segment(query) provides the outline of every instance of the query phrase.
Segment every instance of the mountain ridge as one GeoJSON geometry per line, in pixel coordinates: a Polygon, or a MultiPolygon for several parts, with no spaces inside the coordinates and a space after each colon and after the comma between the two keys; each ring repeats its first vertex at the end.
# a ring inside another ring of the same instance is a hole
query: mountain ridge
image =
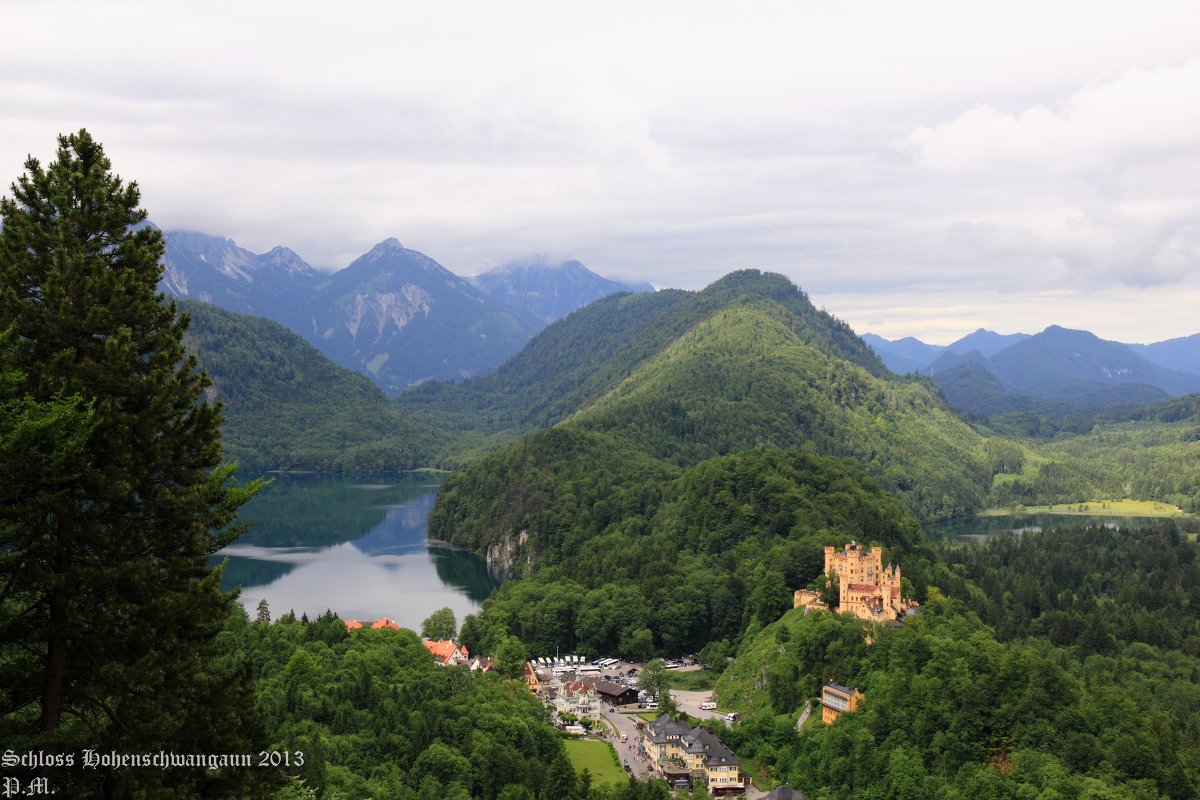
{"type": "MultiPolygon", "coordinates": [[[[761,448],[796,449],[857,460],[878,480],[924,517],[956,516],[980,508],[988,474],[982,455],[982,438],[943,406],[935,391],[920,378],[896,379],[844,323],[814,308],[804,293],[781,276],[742,270],[694,293],[682,293],[650,314],[644,325],[660,335],[649,345],[646,338],[608,347],[610,356],[581,370],[581,384],[601,375],[571,413],[561,409],[559,419],[486,456],[446,480],[430,518],[431,534],[484,555],[506,568],[527,569],[545,555],[572,551],[577,535],[597,536],[625,514],[652,515],[659,489],[682,471],[705,459],[761,448]],[[562,537],[582,525],[588,531],[562,537]]],[[[557,339],[568,340],[571,327],[593,321],[588,308],[558,324],[557,339]]],[[[495,391],[504,371],[519,366],[520,356],[493,375],[477,382],[495,391]]],[[[532,385],[521,392],[526,397],[541,397],[548,389],[532,385]]]]}
{"type": "Polygon", "coordinates": [[[165,231],[166,245],[160,289],[169,296],[202,300],[233,311],[272,319],[299,334],[339,364],[367,375],[392,396],[415,384],[430,380],[461,380],[490,371],[516,353],[546,323],[547,313],[539,316],[521,305],[540,310],[548,301],[559,316],[612,291],[651,289],[648,285],[627,285],[607,280],[575,261],[540,271],[525,281],[515,304],[450,271],[424,253],[406,248],[394,236],[383,240],[342,269],[331,272],[318,271],[288,247],[278,246],[263,254],[254,254],[227,238],[193,231],[165,231]]]}
{"type": "Polygon", "coordinates": [[[594,273],[577,260],[570,260],[557,264],[538,258],[512,262],[471,278],[472,283],[492,295],[514,306],[522,308],[547,323],[560,319],[573,311],[605,296],[619,292],[652,292],[655,288],[648,283],[630,284],[608,279],[594,273]]]}

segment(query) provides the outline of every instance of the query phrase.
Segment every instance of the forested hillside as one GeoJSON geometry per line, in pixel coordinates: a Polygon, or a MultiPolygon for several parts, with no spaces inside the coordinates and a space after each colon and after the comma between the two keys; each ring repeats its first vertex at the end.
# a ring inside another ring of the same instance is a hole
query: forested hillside
{"type": "Polygon", "coordinates": [[[458,392],[449,386],[423,396],[432,406],[462,411],[471,404],[499,421],[519,397],[529,402],[535,420],[547,422],[572,414],[551,431],[536,433],[477,462],[446,482],[431,518],[431,534],[510,563],[518,549],[527,567],[545,553],[571,550],[570,541],[598,536],[626,515],[644,516],[655,512],[659,484],[705,458],[763,447],[793,448],[854,458],[918,515],[932,519],[970,513],[981,506],[989,478],[982,438],[944,408],[933,391],[921,382],[893,378],[848,327],[813,307],[803,293],[782,277],[744,271],[728,276],[702,292],[610,298],[551,327],[487,383],[479,381],[458,392]],[[602,336],[591,358],[561,343],[584,336],[574,324],[585,323],[587,330],[627,332],[602,336]],[[613,326],[591,324],[604,317],[616,318],[613,326]],[[562,369],[546,362],[563,358],[562,369]],[[535,375],[555,376],[539,383],[535,375]]]}
{"type": "Polygon", "coordinates": [[[847,616],[791,611],[746,643],[715,689],[722,706],[755,713],[722,736],[775,781],[787,781],[816,797],[1069,798],[1191,798],[1200,780],[1200,687],[1200,647],[1194,611],[1198,598],[1197,545],[1165,522],[1136,529],[1069,528],[995,539],[981,545],[940,545],[930,561],[913,564],[929,584],[924,608],[898,628],[874,629],[867,644],[864,623],[847,616]],[[830,679],[855,688],[866,695],[862,708],[826,727],[815,722],[796,732],[794,724],[802,706],[830,679]]]}
{"type": "Polygon", "coordinates": [[[212,394],[224,404],[224,449],[226,458],[249,470],[286,469],[370,471],[406,469],[431,465],[439,435],[430,427],[397,410],[367,378],[335,365],[296,335],[270,320],[240,315],[203,303],[176,301],[192,320],[185,342],[213,381],[212,394]]]}
{"type": "MultiPolygon", "coordinates": [[[[533,655],[553,654],[557,649],[644,659],[657,652],[695,652],[709,645],[732,654],[746,630],[759,630],[792,606],[792,591],[813,581],[822,571],[824,546],[864,537],[887,545],[890,557],[924,552],[923,537],[914,519],[852,461],[791,451],[757,449],[704,461],[669,481],[650,461],[625,489],[606,487],[601,497],[590,494],[600,483],[582,481],[585,471],[558,474],[531,468],[529,487],[541,482],[550,488],[533,499],[542,510],[525,523],[556,534],[538,554],[540,569],[524,580],[507,582],[485,603],[483,615],[463,621],[463,640],[487,652],[509,634],[522,638],[533,655]]],[[[591,463],[598,475],[611,476],[616,463],[602,460],[603,442],[584,438],[594,449],[581,451],[571,464],[591,463]]],[[[544,433],[547,453],[574,446],[565,430],[544,433]]],[[[499,472],[492,477],[502,487],[509,477],[499,472]]]]}
{"type": "Polygon", "coordinates": [[[347,632],[343,621],[329,613],[311,622],[288,615],[271,625],[234,619],[223,637],[227,648],[249,654],[258,685],[258,698],[274,740],[273,748],[292,757],[284,772],[302,779],[317,797],[371,797],[398,800],[493,800],[498,797],[526,800],[540,796],[567,798],[575,796],[576,778],[556,731],[547,723],[547,711],[523,686],[511,684],[492,674],[477,677],[462,669],[438,667],[412,631],[384,629],[347,632]]]}
{"type": "MultiPolygon", "coordinates": [[[[1200,418],[1189,413],[1198,397],[1192,396],[1136,413],[1141,419],[1122,422],[1102,422],[1100,418],[1078,420],[1091,423],[1089,433],[1062,437],[1049,442],[1031,443],[1039,455],[1016,474],[996,475],[990,494],[991,504],[1004,507],[1011,504],[1078,503],[1105,498],[1141,498],[1169,504],[1190,512],[1200,511],[1200,418]]],[[[1018,424],[1039,426],[1038,418],[1009,419],[1002,422],[1015,428],[1018,424]]]]}
{"type": "Polygon", "coordinates": [[[855,363],[876,377],[887,373],[884,367],[847,325],[814,308],[803,293],[782,276],[743,270],[726,276],[701,292],[670,290],[641,294],[616,294],[594,302],[544,329],[518,354],[492,373],[457,384],[432,382],[416,387],[400,398],[401,405],[434,414],[436,418],[488,433],[508,428],[548,427],[587,407],[711,314],[749,295],[776,303],[792,313],[793,332],[800,341],[855,363]]]}

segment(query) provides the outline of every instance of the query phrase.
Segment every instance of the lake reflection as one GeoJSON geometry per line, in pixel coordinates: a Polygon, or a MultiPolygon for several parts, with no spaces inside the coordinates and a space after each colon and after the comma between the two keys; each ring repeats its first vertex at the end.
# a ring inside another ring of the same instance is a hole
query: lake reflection
{"type": "Polygon", "coordinates": [[[931,541],[983,541],[998,535],[1008,533],[1019,535],[1026,532],[1039,532],[1044,528],[1092,526],[1102,526],[1118,529],[1136,527],[1155,522],[1151,519],[1085,514],[1058,515],[1053,514],[1013,514],[1009,515],[983,516],[926,524],[925,531],[931,541]]]}
{"type": "Polygon", "coordinates": [[[228,559],[222,583],[224,589],[242,586],[241,602],[253,617],[262,598],[267,600],[274,618],[290,610],[313,617],[330,608],[345,619],[373,620],[385,616],[417,631],[430,612],[449,606],[459,620],[476,609],[498,584],[482,560],[470,554],[428,542],[426,522],[437,492],[438,481],[426,474],[410,474],[387,479],[338,476],[280,476],[242,509],[242,520],[254,523],[249,532],[219,555],[228,559]]]}

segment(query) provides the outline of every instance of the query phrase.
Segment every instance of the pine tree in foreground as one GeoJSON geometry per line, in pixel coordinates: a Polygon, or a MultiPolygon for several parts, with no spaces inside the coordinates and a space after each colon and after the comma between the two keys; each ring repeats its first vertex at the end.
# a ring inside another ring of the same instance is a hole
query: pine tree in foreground
{"type": "Polygon", "coordinates": [[[160,231],[145,225],[137,187],[113,175],[101,146],[84,130],[60,138],[57,159],[45,168],[33,157],[0,205],[0,322],[4,406],[24,413],[25,424],[0,426],[6,452],[19,447],[26,467],[1,471],[0,546],[0,739],[8,750],[74,757],[75,766],[35,765],[26,774],[48,778],[59,796],[260,796],[277,781],[274,773],[257,769],[80,769],[84,748],[100,753],[256,754],[264,742],[246,669],[214,644],[236,602],[208,567],[210,557],[234,538],[237,511],[257,486],[238,486],[221,460],[219,406],[203,397],[209,382],[182,346],[188,321],[157,293],[163,242],[160,231]]]}

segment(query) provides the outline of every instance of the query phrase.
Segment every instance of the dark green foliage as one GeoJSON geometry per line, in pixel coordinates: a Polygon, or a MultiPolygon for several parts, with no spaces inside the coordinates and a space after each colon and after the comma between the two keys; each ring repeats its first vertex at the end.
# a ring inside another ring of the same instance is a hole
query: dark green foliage
{"type": "Polygon", "coordinates": [[[516,637],[511,636],[504,639],[496,649],[494,658],[497,671],[504,677],[516,679],[522,677],[529,657],[527,647],[516,637]]]}
{"type": "MultiPolygon", "coordinates": [[[[220,407],[202,399],[208,382],[182,346],[187,321],[156,294],[162,243],[158,230],[144,226],[137,187],[113,176],[101,146],[82,131],[59,139],[58,158],[45,169],[32,157],[8,197],[0,201],[0,331],[5,331],[2,403],[15,414],[4,425],[4,450],[20,447],[27,467],[4,473],[0,550],[0,739],[16,751],[79,752],[84,746],[103,752],[250,753],[263,743],[249,682],[238,658],[218,650],[215,639],[235,599],[218,590],[219,575],[206,567],[211,555],[236,537],[235,514],[256,486],[238,487],[221,464],[220,407]]],[[[278,777],[273,770],[136,769],[118,770],[39,769],[61,796],[262,796],[278,777]]]]}
{"type": "MultiPolygon", "coordinates": [[[[924,517],[953,516],[979,507],[987,477],[978,436],[944,410],[926,387],[918,382],[889,382],[874,375],[887,372],[845,326],[811,307],[804,295],[779,276],[737,273],[656,313],[665,331],[680,330],[655,345],[652,337],[627,344],[613,356],[588,368],[593,376],[609,368],[608,390],[565,422],[509,446],[448,480],[430,517],[432,533],[484,554],[491,548],[519,571],[554,563],[579,550],[581,543],[622,524],[648,524],[660,484],[680,470],[713,456],[760,447],[791,446],[860,459],[874,475],[924,517]]],[[[596,313],[590,307],[558,325],[562,327],[596,313]]],[[[640,295],[607,302],[641,303],[640,295]]],[[[538,387],[529,390],[536,404],[538,387]]]]}
{"type": "Polygon", "coordinates": [[[185,342],[213,381],[213,393],[223,402],[225,417],[224,433],[227,455],[243,469],[337,470],[375,472],[431,466],[438,436],[429,428],[396,409],[369,379],[334,364],[296,335],[276,323],[227,311],[205,304],[181,300],[180,307],[193,319],[185,342]]]}
{"type": "Polygon", "coordinates": [[[422,622],[421,636],[425,638],[437,641],[452,640],[457,636],[457,623],[453,611],[447,607],[434,612],[422,622]]]}
{"type": "Polygon", "coordinates": [[[1130,528],[1068,526],[1019,536],[998,536],[976,547],[942,547],[944,563],[928,576],[931,581],[959,596],[1005,639],[1040,635],[1061,646],[1079,645],[1082,655],[1113,652],[1117,644],[1143,643],[1200,657],[1200,621],[1195,612],[1200,603],[1200,549],[1177,531],[1173,522],[1145,522],[1130,528]]]}
{"type": "MultiPolygon", "coordinates": [[[[622,493],[607,493],[621,500],[608,505],[592,500],[597,482],[609,480],[621,463],[607,460],[599,445],[577,461],[578,472],[558,475],[532,467],[514,474],[513,484],[536,494],[543,485],[575,497],[568,513],[557,515],[541,510],[547,494],[522,513],[524,490],[509,495],[508,510],[517,529],[529,531],[525,547],[546,537],[560,546],[540,551],[544,567],[525,580],[507,582],[485,604],[483,616],[464,620],[464,642],[491,651],[509,633],[526,641],[533,656],[576,651],[591,655],[643,656],[647,633],[654,651],[674,654],[696,652],[712,641],[738,642],[748,624],[767,625],[791,605],[791,592],[810,583],[823,569],[823,547],[857,539],[885,544],[890,557],[916,557],[925,552],[920,529],[908,514],[853,462],[792,451],[755,450],[702,462],[664,485],[654,471],[622,493]]],[[[583,435],[559,427],[526,440],[528,446],[540,441],[591,444],[600,434],[583,435]]],[[[499,540],[485,539],[475,547],[501,547],[499,540]]],[[[456,530],[473,530],[458,521],[442,523],[456,530]]],[[[466,476],[481,479],[494,474],[480,469],[466,476]]]]}
{"type": "Polygon", "coordinates": [[[1200,511],[1200,450],[1195,446],[1200,437],[1200,424],[1194,418],[1175,421],[1148,420],[1111,424],[1095,424],[1086,435],[1059,439],[1037,447],[1041,455],[1051,460],[1010,479],[996,480],[988,498],[991,505],[1005,507],[1014,504],[1078,503],[1105,498],[1147,499],[1176,506],[1191,512],[1200,511]]]}
{"type": "Polygon", "coordinates": [[[459,668],[437,666],[414,634],[406,630],[361,630],[348,633],[340,619],[329,613],[307,624],[288,616],[268,626],[234,620],[223,641],[230,650],[248,652],[254,660],[259,694],[277,748],[304,752],[305,767],[285,770],[305,777],[307,785],[321,787],[323,797],[385,797],[396,800],[455,797],[488,799],[513,796],[537,797],[549,786],[573,785],[574,776],[557,733],[548,724],[547,710],[519,683],[512,683],[495,674],[474,674],[459,668]]]}
{"type": "Polygon", "coordinates": [[[764,632],[717,685],[722,704],[763,709],[721,736],[743,758],[814,797],[865,798],[890,797],[998,798],[1051,797],[1178,798],[1195,796],[1199,749],[1192,734],[1200,720],[1196,686],[1190,673],[1195,661],[1140,645],[1116,659],[1093,656],[1083,661],[1045,641],[1001,643],[957,602],[935,598],[901,628],[873,630],[873,645],[864,644],[864,622],[827,614],[793,612],[764,632]],[[861,689],[866,698],[858,713],[844,714],[830,727],[815,723],[795,731],[797,708],[830,679],[861,689]],[[784,625],[791,633],[781,639],[776,630],[784,625]]]}

